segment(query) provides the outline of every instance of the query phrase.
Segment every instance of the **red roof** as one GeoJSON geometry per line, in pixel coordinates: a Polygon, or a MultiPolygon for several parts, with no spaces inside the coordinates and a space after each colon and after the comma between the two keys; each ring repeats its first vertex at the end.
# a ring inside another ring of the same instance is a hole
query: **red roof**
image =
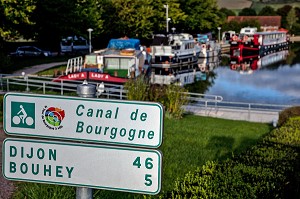
{"type": "Polygon", "coordinates": [[[234,21],[241,22],[249,20],[258,20],[261,26],[274,26],[281,27],[281,16],[228,16],[227,21],[227,22],[234,21]]]}

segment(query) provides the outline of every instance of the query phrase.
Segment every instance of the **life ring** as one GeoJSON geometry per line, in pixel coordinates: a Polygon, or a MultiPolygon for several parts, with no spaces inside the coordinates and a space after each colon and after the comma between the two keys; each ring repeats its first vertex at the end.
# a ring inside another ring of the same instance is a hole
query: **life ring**
{"type": "Polygon", "coordinates": [[[232,64],[231,67],[232,70],[236,70],[236,64],[232,64]]]}
{"type": "Polygon", "coordinates": [[[135,49],[123,49],[122,51],[121,49],[120,55],[129,56],[134,55],[135,51],[135,49]]]}
{"type": "Polygon", "coordinates": [[[203,72],[205,72],[206,68],[207,67],[203,66],[201,68],[200,66],[200,71],[203,72]]]}

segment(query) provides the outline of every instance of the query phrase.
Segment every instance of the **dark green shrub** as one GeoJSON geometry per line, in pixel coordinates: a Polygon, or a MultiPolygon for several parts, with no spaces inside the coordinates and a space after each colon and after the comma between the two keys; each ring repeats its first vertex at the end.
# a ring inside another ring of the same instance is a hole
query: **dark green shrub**
{"type": "Polygon", "coordinates": [[[176,181],[175,186],[173,191],[166,194],[166,198],[218,198],[222,199],[227,198],[229,199],[234,198],[265,198],[286,198],[293,199],[299,198],[300,192],[300,117],[289,118],[281,128],[275,129],[261,140],[259,144],[246,151],[238,156],[234,156],[230,159],[222,163],[215,163],[209,162],[199,170],[186,174],[184,179],[176,181]]]}
{"type": "Polygon", "coordinates": [[[294,106],[296,107],[291,107],[284,110],[280,112],[279,116],[278,125],[278,126],[282,126],[288,119],[288,118],[298,116],[300,116],[300,106],[294,106]]]}

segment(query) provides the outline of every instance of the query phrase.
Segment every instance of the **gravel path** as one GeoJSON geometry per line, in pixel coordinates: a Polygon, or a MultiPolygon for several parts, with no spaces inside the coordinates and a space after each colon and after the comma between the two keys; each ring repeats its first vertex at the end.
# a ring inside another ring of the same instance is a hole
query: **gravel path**
{"type": "Polygon", "coordinates": [[[0,134],[0,168],[1,173],[0,178],[0,199],[10,199],[15,189],[14,183],[11,181],[7,180],[3,177],[2,170],[2,147],[3,141],[7,136],[4,132],[1,125],[0,134]]]}

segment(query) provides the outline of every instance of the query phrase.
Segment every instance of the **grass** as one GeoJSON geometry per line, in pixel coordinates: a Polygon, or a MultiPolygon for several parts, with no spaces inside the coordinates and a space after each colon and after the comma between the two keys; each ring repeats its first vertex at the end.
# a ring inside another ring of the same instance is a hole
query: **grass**
{"type": "Polygon", "coordinates": [[[56,73],[59,74],[57,73],[61,74],[65,71],[67,66],[65,65],[61,65],[63,66],[56,66],[52,68],[44,70],[45,71],[41,71],[37,73],[36,74],[40,76],[52,76],[56,73]]]}
{"type": "MultiPolygon", "coordinates": [[[[206,161],[214,160],[221,161],[231,157],[233,153],[240,153],[249,147],[255,145],[258,140],[264,135],[269,132],[271,127],[267,124],[246,122],[242,121],[236,121],[191,115],[187,115],[181,120],[164,119],[164,134],[163,143],[159,150],[163,152],[162,192],[173,189],[174,185],[174,181],[178,178],[183,178],[186,173],[204,165],[206,161]]],[[[15,198],[57,198],[57,193],[61,194],[59,198],[74,198],[75,187],[69,187],[45,184],[25,183],[19,183],[19,189],[16,193],[15,198]]],[[[118,192],[98,190],[94,190],[94,198],[143,198],[138,194],[133,194],[118,192]]]]}

